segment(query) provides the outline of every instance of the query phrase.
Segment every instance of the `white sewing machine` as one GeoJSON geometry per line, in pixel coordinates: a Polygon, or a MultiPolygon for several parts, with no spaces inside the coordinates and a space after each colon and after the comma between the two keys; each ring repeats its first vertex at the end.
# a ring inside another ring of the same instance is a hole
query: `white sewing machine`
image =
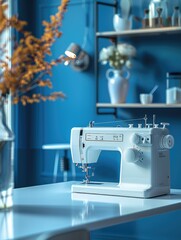
{"type": "Polygon", "coordinates": [[[127,127],[96,127],[92,126],[83,128],[73,128],[71,131],[71,149],[72,159],[74,163],[79,164],[85,173],[86,177],[85,181],[81,183],[72,186],[72,192],[109,195],[126,196],[147,198],[170,193],[170,165],[169,150],[174,146],[174,138],[170,135],[168,129],[165,127],[170,124],[162,123],[160,128],[159,124],[155,124],[155,119],[152,124],[147,124],[147,117],[143,128],[141,123],[135,128],[132,123],[127,127]],[[119,183],[111,183],[91,182],[89,178],[89,168],[91,163],[97,163],[101,150],[108,150],[119,151],[121,155],[120,174],[120,179],[119,183]]]}

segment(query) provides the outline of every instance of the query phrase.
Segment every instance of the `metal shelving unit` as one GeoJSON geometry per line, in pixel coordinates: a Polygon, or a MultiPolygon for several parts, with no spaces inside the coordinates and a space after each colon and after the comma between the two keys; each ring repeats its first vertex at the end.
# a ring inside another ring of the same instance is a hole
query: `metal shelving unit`
{"type": "Polygon", "coordinates": [[[138,29],[128,30],[117,32],[113,31],[109,32],[98,32],[96,33],[96,37],[107,38],[127,37],[145,36],[152,35],[152,36],[155,35],[172,34],[174,34],[181,33],[181,27],[164,27],[162,28],[158,28],[142,29],[138,29]]]}
{"type": "Polygon", "coordinates": [[[181,34],[181,27],[166,27],[160,28],[140,29],[136,29],[117,32],[116,31],[104,32],[99,32],[98,29],[98,7],[99,5],[103,5],[113,7],[114,12],[118,11],[117,10],[117,0],[112,3],[105,2],[101,1],[95,1],[95,66],[96,88],[96,106],[97,114],[112,114],[117,115],[117,110],[120,108],[126,109],[129,108],[165,108],[163,109],[170,108],[181,108],[181,104],[176,104],[156,103],[150,104],[128,103],[122,104],[100,103],[99,100],[99,79],[98,75],[99,71],[98,56],[98,50],[99,38],[105,38],[112,39],[116,44],[118,36],[119,37],[134,37],[155,35],[172,34],[181,34]],[[106,111],[107,108],[108,110],[112,109],[112,111],[106,111]],[[105,111],[102,110],[105,109],[105,111]]]}
{"type": "Polygon", "coordinates": [[[157,103],[148,104],[132,103],[113,104],[109,103],[98,103],[97,102],[96,107],[101,108],[181,108],[181,104],[173,104],[157,103]]]}
{"type": "MultiPolygon", "coordinates": [[[[103,1],[105,2],[99,0],[95,0],[94,6],[95,18],[95,62],[95,67],[94,65],[95,70],[96,86],[96,103],[100,102],[99,101],[99,75],[98,77],[99,71],[98,56],[98,52],[99,38],[103,37],[101,36],[97,36],[97,34],[101,33],[99,32],[98,25],[99,25],[98,22],[99,21],[98,14],[99,9],[98,9],[100,5],[105,6],[112,7],[115,14],[117,10],[117,2],[116,0],[111,2],[112,3],[103,1]]],[[[97,114],[103,114],[98,110],[100,110],[98,106],[97,108],[97,103],[96,106],[97,114]]],[[[110,36],[105,36],[108,38],[110,38],[110,36]]],[[[118,37],[115,37],[115,41],[117,38],[118,37]]],[[[115,114],[115,112],[111,113],[114,114],[115,114]]],[[[107,114],[107,112],[104,113],[107,114]]]]}

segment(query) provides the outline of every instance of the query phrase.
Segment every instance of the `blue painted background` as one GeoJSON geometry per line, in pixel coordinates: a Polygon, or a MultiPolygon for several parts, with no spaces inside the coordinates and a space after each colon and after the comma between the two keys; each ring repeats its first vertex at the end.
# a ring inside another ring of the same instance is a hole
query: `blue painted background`
{"type": "MultiPolygon", "coordinates": [[[[91,58],[91,63],[89,69],[84,72],[77,72],[70,68],[63,65],[56,67],[53,71],[53,75],[52,79],[55,91],[61,90],[66,94],[67,98],[63,101],[49,102],[23,107],[19,105],[16,109],[16,142],[17,148],[16,171],[16,186],[18,187],[52,182],[54,152],[42,150],[42,145],[52,143],[68,143],[70,139],[70,132],[72,127],[79,126],[86,126],[91,119],[97,122],[115,120],[113,115],[96,115],[96,86],[94,74],[94,32],[93,1],[86,1],[86,6],[82,5],[82,1],[74,0],[71,1],[64,19],[62,29],[63,35],[56,43],[53,47],[53,53],[55,57],[64,52],[64,51],[71,42],[75,42],[81,45],[84,37],[86,11],[88,13],[89,21],[89,32],[85,49],[89,54],[91,58]]],[[[181,34],[169,34],[161,36],[157,35],[144,37],[136,37],[121,39],[121,41],[132,43],[137,49],[137,53],[131,73],[130,85],[127,102],[139,102],[139,93],[144,91],[148,93],[155,84],[159,84],[159,88],[155,94],[154,98],[154,102],[165,102],[166,76],[167,71],[181,71],[181,34]]],[[[94,239],[119,239],[121,235],[126,239],[181,239],[181,233],[180,225],[181,219],[181,211],[175,212],[145,219],[107,229],[103,231],[97,231],[93,233],[94,239]]],[[[151,118],[153,114],[157,114],[157,122],[164,121],[170,123],[170,132],[174,135],[175,141],[175,145],[173,150],[171,150],[171,184],[172,188],[181,188],[181,180],[180,143],[181,129],[180,125],[181,109],[129,109],[125,110],[119,110],[119,116],[124,119],[143,117],[145,113],[151,118]]],[[[26,19],[30,23],[29,28],[39,37],[42,32],[41,21],[45,19],[48,20],[50,15],[56,12],[60,0],[18,0],[19,14],[22,19],[26,19]]],[[[102,181],[118,181],[119,177],[120,154],[116,153],[103,152],[95,169],[95,179],[102,181]]],[[[112,23],[112,12],[107,8],[101,8],[100,21],[99,26],[101,30],[113,30],[112,23]]],[[[108,66],[102,66],[100,76],[100,101],[109,102],[107,86],[107,81],[105,77],[105,72],[108,66]]],[[[143,11],[141,7],[143,2],[135,0],[134,5],[133,13],[141,17],[143,11]]],[[[111,43],[107,40],[101,40],[101,47],[107,46],[111,43]]],[[[81,173],[77,171],[77,176],[80,180],[82,177],[81,173]]],[[[58,180],[62,181],[62,175],[60,171],[58,180]]],[[[69,174],[69,179],[71,179],[71,168],[69,174]]]]}

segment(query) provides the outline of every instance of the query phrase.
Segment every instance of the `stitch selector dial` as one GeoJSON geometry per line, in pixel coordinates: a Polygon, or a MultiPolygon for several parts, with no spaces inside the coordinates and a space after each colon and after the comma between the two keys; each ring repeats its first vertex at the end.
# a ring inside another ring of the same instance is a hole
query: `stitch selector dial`
{"type": "Polygon", "coordinates": [[[134,148],[129,148],[125,150],[124,154],[124,158],[127,162],[131,163],[135,163],[141,159],[141,155],[139,151],[140,150],[138,150],[134,148]]]}
{"type": "Polygon", "coordinates": [[[133,133],[130,138],[131,143],[136,144],[136,145],[139,144],[140,140],[140,136],[138,134],[134,133],[133,133]]]}

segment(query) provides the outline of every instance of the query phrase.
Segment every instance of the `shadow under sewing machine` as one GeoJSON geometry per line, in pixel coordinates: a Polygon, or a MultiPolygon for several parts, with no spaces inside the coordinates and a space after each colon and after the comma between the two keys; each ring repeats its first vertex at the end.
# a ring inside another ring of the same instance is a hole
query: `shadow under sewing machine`
{"type": "Polygon", "coordinates": [[[166,127],[169,123],[161,123],[160,125],[155,123],[155,115],[154,115],[152,124],[147,124],[147,117],[144,118],[145,126],[142,128],[142,124],[138,124],[138,127],[134,127],[133,124],[129,124],[129,127],[94,127],[93,125],[83,128],[73,128],[71,131],[71,149],[72,159],[75,164],[80,165],[85,173],[85,181],[81,183],[72,185],[72,192],[83,193],[135,197],[147,198],[167,194],[170,192],[170,163],[169,150],[174,146],[174,140],[173,136],[169,134],[169,131],[166,127]],[[91,182],[89,178],[89,170],[92,163],[96,163],[102,150],[119,151],[122,158],[120,166],[120,178],[119,183],[91,182]]]}

